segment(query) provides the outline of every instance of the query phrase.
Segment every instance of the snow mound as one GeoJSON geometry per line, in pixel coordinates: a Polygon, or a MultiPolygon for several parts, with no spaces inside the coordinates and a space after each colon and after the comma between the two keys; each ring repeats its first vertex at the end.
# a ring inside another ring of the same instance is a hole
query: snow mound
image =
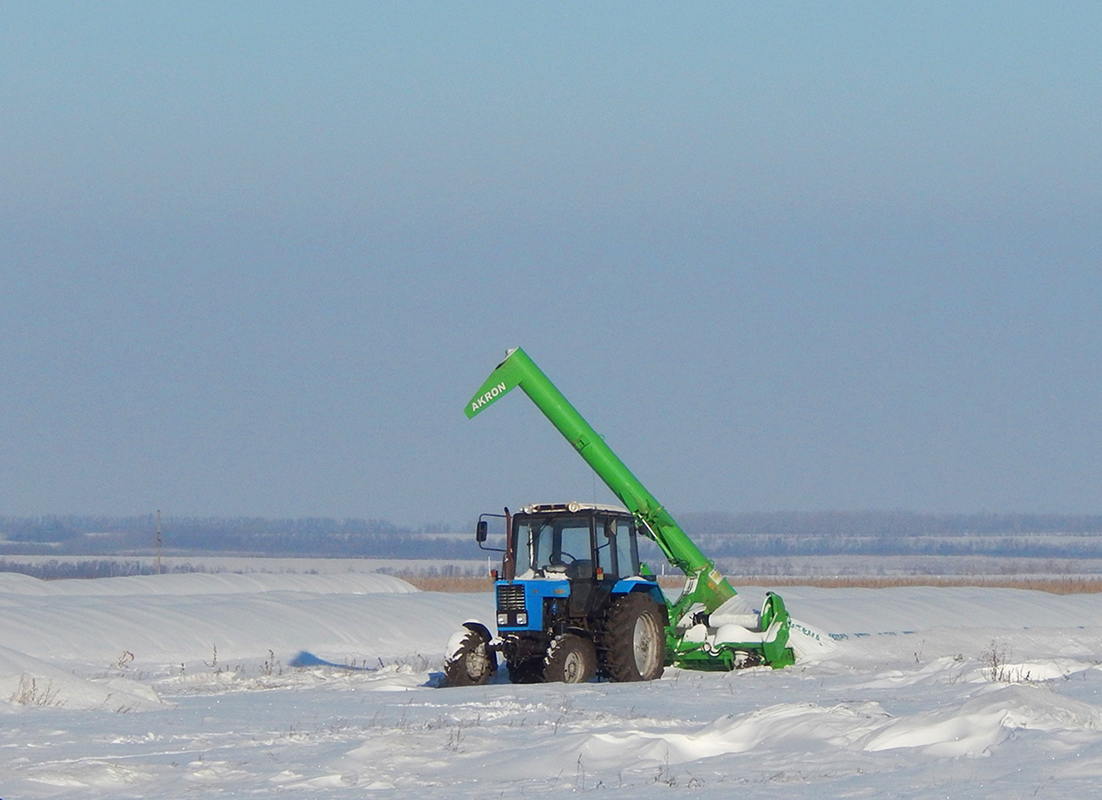
{"type": "Polygon", "coordinates": [[[351,594],[410,593],[419,591],[407,582],[392,576],[375,573],[314,574],[222,573],[198,573],[131,576],[95,579],[69,579],[46,581],[16,573],[0,573],[0,594],[51,596],[119,596],[136,595],[189,596],[207,594],[253,594],[278,591],[308,592],[314,594],[351,594]]]}
{"type": "Polygon", "coordinates": [[[108,678],[98,681],[82,679],[40,660],[0,646],[0,697],[1,709],[12,711],[22,707],[49,707],[79,710],[105,710],[117,712],[150,710],[163,706],[161,700],[152,689],[138,682],[120,677],[108,678]]]}
{"type": "Polygon", "coordinates": [[[994,688],[976,698],[957,705],[893,717],[877,702],[847,702],[829,706],[812,703],[781,703],[738,715],[726,715],[691,732],[665,731],[660,729],[576,734],[559,743],[552,755],[559,764],[579,759],[598,768],[611,768],[629,761],[638,764],[686,764],[700,760],[755,751],[806,753],[827,749],[870,752],[907,749],[938,758],[978,757],[988,755],[1016,730],[1031,730],[1062,734],[1102,731],[1102,708],[1059,695],[1044,687],[1018,684],[994,688]]]}
{"type": "Polygon", "coordinates": [[[852,636],[890,632],[898,634],[940,628],[1045,629],[1102,626],[1102,594],[1058,595],[1021,589],[970,587],[897,587],[882,589],[849,588],[842,591],[815,587],[792,586],[784,588],[783,595],[787,608],[804,622],[831,633],[852,636]]]}
{"type": "Polygon", "coordinates": [[[430,652],[443,658],[438,646],[454,631],[456,611],[470,602],[480,609],[485,599],[476,595],[457,601],[454,596],[418,591],[403,581],[385,575],[203,574],[198,573],[85,580],[43,581],[20,575],[2,574],[0,639],[9,649],[52,662],[61,661],[103,669],[121,659],[148,667],[180,666],[209,662],[272,657],[285,662],[304,649],[336,662],[398,657],[426,652],[425,640],[434,642],[430,652]]]}
{"type": "Polygon", "coordinates": [[[1063,697],[1044,687],[1016,684],[1002,687],[983,696],[970,700],[955,708],[938,709],[892,720],[873,733],[864,744],[864,750],[871,751],[905,748],[919,749],[932,756],[951,757],[987,755],[1016,729],[1038,730],[1048,732],[1102,731],[1102,709],[1076,700],[1063,697]]]}
{"type": "Polygon", "coordinates": [[[1102,769],[1102,599],[1098,596],[1052,596],[996,590],[826,590],[795,586],[785,590],[799,662],[791,669],[752,668],[724,674],[669,668],[661,680],[639,683],[509,684],[503,671],[485,686],[437,690],[447,642],[464,620],[494,615],[494,595],[412,592],[377,576],[249,574],[44,583],[24,576],[0,575],[0,720],[0,761],[4,797],[161,798],[200,795],[360,797],[376,788],[399,800],[444,792],[454,798],[624,791],[638,797],[665,797],[674,786],[706,793],[816,800],[822,797],[883,797],[914,786],[914,796],[996,798],[1026,796],[1092,797],[1102,769]]]}
{"type": "Polygon", "coordinates": [[[621,762],[632,754],[639,760],[655,763],[682,764],[723,755],[742,753],[760,748],[783,746],[787,750],[799,751],[813,749],[825,743],[838,747],[849,746],[875,728],[887,715],[877,703],[843,704],[827,707],[810,704],[783,703],[774,705],[746,714],[725,716],[691,733],[669,733],[658,731],[634,731],[622,733],[604,733],[587,736],[572,748],[579,756],[596,765],[610,766],[621,762]]]}

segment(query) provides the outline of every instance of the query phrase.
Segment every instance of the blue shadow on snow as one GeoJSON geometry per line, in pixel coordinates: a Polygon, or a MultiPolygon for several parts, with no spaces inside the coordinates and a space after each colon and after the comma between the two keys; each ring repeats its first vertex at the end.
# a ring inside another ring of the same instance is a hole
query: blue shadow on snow
{"type": "Polygon", "coordinates": [[[339,664],[322,659],[307,651],[301,651],[290,660],[289,666],[294,667],[329,667],[353,671],[376,671],[376,669],[363,666],[357,666],[345,664],[339,664]]]}

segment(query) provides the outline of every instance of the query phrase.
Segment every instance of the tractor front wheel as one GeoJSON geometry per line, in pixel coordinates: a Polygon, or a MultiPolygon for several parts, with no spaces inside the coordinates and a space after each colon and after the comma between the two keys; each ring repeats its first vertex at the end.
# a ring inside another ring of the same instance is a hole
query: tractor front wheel
{"type": "Polygon", "coordinates": [[[596,675],[597,661],[596,649],[592,641],[576,634],[567,633],[556,637],[551,643],[544,661],[543,679],[547,682],[586,683],[596,675]]]}
{"type": "Polygon", "coordinates": [[[456,635],[445,663],[443,686],[449,687],[481,685],[485,684],[496,667],[496,659],[488,647],[489,642],[476,630],[467,629],[456,635]]]}

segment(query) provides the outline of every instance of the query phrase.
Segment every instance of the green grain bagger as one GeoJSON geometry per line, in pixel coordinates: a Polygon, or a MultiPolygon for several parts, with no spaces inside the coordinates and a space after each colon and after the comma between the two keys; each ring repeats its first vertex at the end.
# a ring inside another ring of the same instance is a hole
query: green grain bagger
{"type": "Polygon", "coordinates": [[[512,682],[587,681],[597,675],[616,681],[649,680],[659,677],[665,666],[722,671],[762,664],[778,668],[794,663],[793,651],[788,645],[790,618],[781,597],[769,591],[759,612],[752,609],[701,551],[522,349],[511,350],[466,406],[466,416],[473,417],[519,386],[620,500],[624,507],[575,503],[526,506],[516,513],[481,516],[475,538],[485,550],[489,517],[504,517],[506,534],[501,569],[495,581],[497,636],[479,621],[469,621],[452,638],[447,647],[444,686],[484,684],[498,667],[498,653],[504,656],[512,682]],[[639,534],[655,542],[670,563],[687,577],[677,599],[667,600],[652,571],[639,560],[637,542],[639,534]]]}

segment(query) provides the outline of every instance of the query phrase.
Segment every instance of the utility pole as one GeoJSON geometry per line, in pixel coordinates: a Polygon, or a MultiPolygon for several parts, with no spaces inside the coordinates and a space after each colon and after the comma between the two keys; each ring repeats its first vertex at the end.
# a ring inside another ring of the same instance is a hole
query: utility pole
{"type": "Polygon", "coordinates": [[[161,514],[160,510],[157,510],[156,515],[156,549],[155,570],[158,575],[162,573],[161,553],[162,543],[161,520],[161,514]]]}

